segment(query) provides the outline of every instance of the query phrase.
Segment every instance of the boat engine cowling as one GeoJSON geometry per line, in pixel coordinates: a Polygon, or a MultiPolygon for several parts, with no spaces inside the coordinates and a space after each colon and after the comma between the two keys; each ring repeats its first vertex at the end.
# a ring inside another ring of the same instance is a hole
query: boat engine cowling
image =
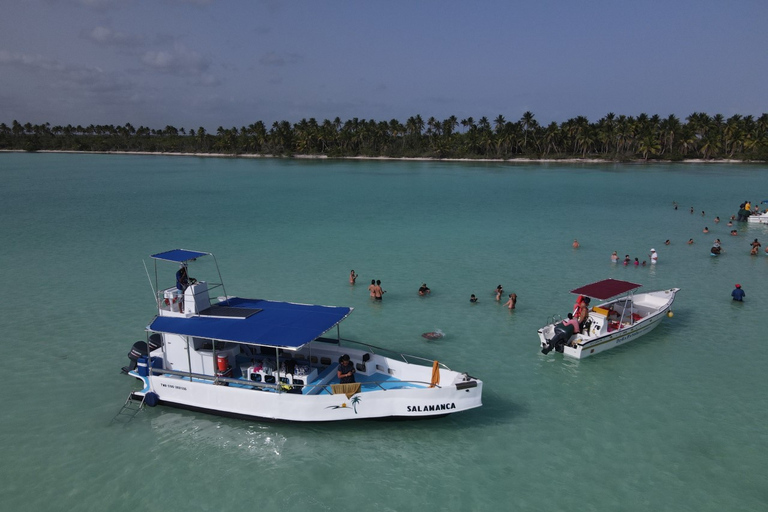
{"type": "Polygon", "coordinates": [[[163,347],[163,339],[161,334],[157,333],[154,333],[148,337],[148,348],[150,353],[159,348],[163,347]]]}
{"type": "Polygon", "coordinates": [[[136,341],[133,345],[128,355],[130,362],[128,366],[122,368],[123,372],[127,373],[136,369],[137,365],[137,361],[139,357],[148,355],[148,349],[147,342],[143,341],[136,341]]]}

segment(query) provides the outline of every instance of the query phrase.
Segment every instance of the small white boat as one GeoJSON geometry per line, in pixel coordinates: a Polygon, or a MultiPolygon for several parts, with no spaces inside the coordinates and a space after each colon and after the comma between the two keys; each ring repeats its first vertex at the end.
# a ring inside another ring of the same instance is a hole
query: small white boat
{"type": "Polygon", "coordinates": [[[768,211],[762,213],[752,214],[747,217],[747,221],[750,223],[768,224],[768,211]]]}
{"type": "Polygon", "coordinates": [[[590,308],[582,333],[574,334],[572,329],[564,328],[561,321],[552,318],[550,323],[538,330],[542,352],[546,354],[553,349],[573,358],[582,359],[636,339],[654,329],[665,316],[671,316],[671,307],[679,288],[636,294],[632,292],[642,285],[620,280],[606,279],[572,290],[571,293],[600,300],[613,299],[590,308]]]}
{"type": "MultiPolygon", "coordinates": [[[[179,267],[176,286],[161,289],[155,284],[158,314],[147,327],[147,340],[135,343],[129,355],[131,364],[123,370],[140,381],[140,388],[128,397],[150,406],[162,404],[234,417],[306,422],[395,417],[418,418],[441,416],[480,407],[482,403],[482,381],[434,361],[408,355],[386,356],[383,349],[363,344],[348,346],[341,343],[356,343],[340,338],[339,325],[354,308],[302,304],[225,296],[224,285],[189,278],[186,272],[189,264],[207,256],[215,262],[211,253],[177,249],[154,255],[156,284],[158,280],[158,262],[169,262],[179,267]],[[339,377],[340,368],[354,369],[353,383],[339,377]],[[210,292],[220,287],[224,296],[212,300],[210,292]],[[336,337],[322,337],[335,328],[336,337]]],[[[217,263],[212,276],[221,280],[217,263]]]]}

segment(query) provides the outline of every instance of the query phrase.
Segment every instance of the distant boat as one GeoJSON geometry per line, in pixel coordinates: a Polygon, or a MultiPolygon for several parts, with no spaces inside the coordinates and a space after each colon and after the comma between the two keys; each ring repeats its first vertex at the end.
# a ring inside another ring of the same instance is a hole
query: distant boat
{"type": "Polygon", "coordinates": [[[669,312],[679,288],[675,288],[639,294],[632,293],[643,285],[620,280],[606,279],[572,290],[571,293],[601,300],[619,297],[591,308],[583,332],[578,334],[569,333],[553,318],[549,324],[538,330],[542,351],[547,353],[553,349],[573,358],[582,359],[636,339],[654,329],[669,312]]]}
{"type": "MultiPolygon", "coordinates": [[[[482,381],[432,360],[401,354],[397,358],[384,356],[383,349],[340,338],[339,325],[354,308],[313,305],[226,296],[224,285],[188,278],[188,285],[158,288],[158,262],[167,262],[184,268],[201,258],[214,256],[210,253],[178,249],[152,255],[155,262],[155,285],[158,313],[147,327],[148,339],[134,344],[129,356],[131,364],[123,370],[140,381],[141,389],[133,392],[124,406],[133,400],[141,401],[141,406],[162,404],[227,416],[303,422],[395,417],[418,418],[441,416],[482,406],[482,381]],[[340,382],[338,369],[354,368],[354,383],[340,382]],[[209,292],[219,287],[225,295],[212,300],[209,292]],[[336,337],[324,337],[335,328],[336,337]],[[342,363],[348,357],[351,364],[342,363]]],[[[221,279],[217,263],[213,278],[221,279]]]]}
{"type": "Polygon", "coordinates": [[[749,223],[753,223],[768,224],[768,212],[761,213],[748,215],[747,220],[749,223]]]}

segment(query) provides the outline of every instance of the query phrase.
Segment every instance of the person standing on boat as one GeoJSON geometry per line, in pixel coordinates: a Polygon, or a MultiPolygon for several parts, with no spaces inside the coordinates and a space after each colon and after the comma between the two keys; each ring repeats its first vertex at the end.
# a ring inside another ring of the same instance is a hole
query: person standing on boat
{"type": "Polygon", "coordinates": [[[579,303],[576,317],[580,330],[584,330],[585,325],[589,317],[589,306],[591,299],[588,297],[584,297],[583,300],[579,303]]]}
{"type": "Polygon", "coordinates": [[[339,361],[340,365],[337,372],[337,375],[341,384],[351,383],[355,383],[355,370],[354,366],[350,363],[350,355],[345,354],[339,357],[339,361]]]}
{"type": "Polygon", "coordinates": [[[736,284],[734,289],[731,294],[734,301],[739,301],[739,302],[743,301],[744,298],[746,294],[745,293],[742,288],[740,284],[736,284]]]}
{"type": "Polygon", "coordinates": [[[196,280],[189,278],[186,264],[182,264],[176,274],[176,286],[179,291],[183,293],[189,285],[196,280]]]}

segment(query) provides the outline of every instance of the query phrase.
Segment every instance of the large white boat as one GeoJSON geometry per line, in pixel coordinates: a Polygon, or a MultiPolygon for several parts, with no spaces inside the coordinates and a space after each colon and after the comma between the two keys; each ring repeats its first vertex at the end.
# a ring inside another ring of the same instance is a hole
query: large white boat
{"type": "Polygon", "coordinates": [[[606,279],[572,290],[571,293],[586,297],[602,300],[613,299],[590,308],[587,319],[580,333],[574,333],[573,327],[564,326],[562,321],[553,317],[550,323],[538,330],[542,352],[546,354],[553,349],[575,359],[582,359],[636,339],[654,329],[665,316],[672,316],[671,308],[679,288],[637,294],[632,293],[642,285],[620,280],[606,279]]]}
{"type": "Polygon", "coordinates": [[[187,273],[189,265],[204,257],[215,265],[213,276],[221,280],[215,257],[210,253],[178,249],[150,256],[155,260],[155,285],[158,313],[147,327],[147,341],[136,342],[129,356],[131,364],[123,370],[139,380],[141,389],[134,391],[126,404],[134,400],[149,405],[163,404],[234,417],[308,422],[394,417],[415,418],[436,417],[482,406],[482,381],[434,361],[407,355],[389,357],[384,349],[341,339],[339,324],[351,314],[353,308],[302,304],[226,296],[223,284],[192,279],[187,273]],[[158,288],[158,264],[169,268],[168,281],[177,267],[177,287],[158,288]],[[222,296],[212,300],[211,291],[221,288],[222,296]],[[324,337],[333,330],[335,337],[324,337]],[[353,382],[346,376],[352,372],[353,382]]]}

